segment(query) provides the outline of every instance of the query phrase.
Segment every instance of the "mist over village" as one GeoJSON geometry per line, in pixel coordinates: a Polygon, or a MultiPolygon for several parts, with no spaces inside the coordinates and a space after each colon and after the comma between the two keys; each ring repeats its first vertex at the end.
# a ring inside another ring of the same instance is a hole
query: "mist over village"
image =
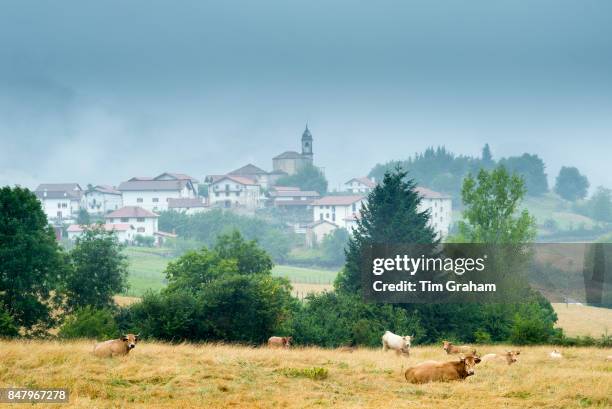
{"type": "Polygon", "coordinates": [[[0,7],[0,405],[21,403],[68,408],[450,408],[612,408],[612,47],[611,2],[604,0],[467,1],[289,2],[275,0],[222,2],[187,0],[173,3],[138,0],[37,2],[7,0],[0,7]]]}

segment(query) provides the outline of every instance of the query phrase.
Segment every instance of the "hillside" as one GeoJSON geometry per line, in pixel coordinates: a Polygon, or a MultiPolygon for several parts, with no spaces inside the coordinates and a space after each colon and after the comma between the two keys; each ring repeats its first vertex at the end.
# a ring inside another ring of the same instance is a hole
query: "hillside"
{"type": "MultiPolygon", "coordinates": [[[[566,357],[563,361],[552,361],[547,357],[550,347],[522,348],[519,363],[512,365],[478,364],[475,375],[462,382],[410,385],[404,380],[402,369],[426,359],[449,360],[440,347],[414,348],[411,358],[399,358],[390,352],[384,353],[379,349],[360,349],[353,353],[315,348],[284,350],[217,345],[171,345],[141,342],[127,358],[97,359],[91,354],[93,341],[63,343],[38,341],[1,341],[0,387],[16,386],[41,387],[68,387],[71,393],[69,408],[191,408],[195,407],[276,408],[332,407],[349,408],[380,408],[383,401],[385,407],[436,408],[458,407],[475,409],[497,407],[513,408],[536,407],[609,407],[612,403],[612,364],[603,360],[610,351],[584,348],[563,350],[566,357]]],[[[481,346],[481,352],[504,351],[504,346],[491,347],[481,346]]]]}
{"type": "Polygon", "coordinates": [[[554,303],[553,306],[558,317],[557,327],[563,328],[566,334],[570,336],[582,336],[589,335],[594,337],[598,337],[603,334],[612,334],[612,309],[572,304],[554,303]]]}
{"type": "MultiPolygon", "coordinates": [[[[130,287],[126,295],[140,297],[148,290],[160,290],[166,286],[166,281],[163,273],[167,265],[173,258],[168,256],[164,249],[150,248],[129,247],[124,251],[128,258],[129,268],[128,282],[130,287]]],[[[295,295],[301,297],[312,291],[317,292],[329,287],[335,278],[337,271],[281,265],[275,265],[272,272],[273,276],[286,277],[294,284],[295,295]]]]}

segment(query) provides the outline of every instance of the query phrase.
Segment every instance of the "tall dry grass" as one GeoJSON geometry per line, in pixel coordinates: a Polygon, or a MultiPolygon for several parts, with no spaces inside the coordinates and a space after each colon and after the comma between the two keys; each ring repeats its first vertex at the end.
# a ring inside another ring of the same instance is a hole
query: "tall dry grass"
{"type": "MultiPolygon", "coordinates": [[[[450,360],[440,348],[415,346],[409,358],[397,357],[394,353],[368,349],[359,349],[352,353],[316,348],[274,350],[225,345],[172,345],[142,342],[128,357],[116,359],[98,359],[91,354],[93,341],[64,342],[26,341],[2,341],[0,345],[0,387],[68,387],[71,393],[69,408],[113,408],[118,407],[141,408],[299,408],[306,407],[377,408],[538,408],[609,407],[612,403],[612,363],[604,361],[610,351],[592,348],[571,348],[562,350],[566,358],[554,362],[547,357],[551,347],[522,348],[519,363],[511,366],[490,363],[478,365],[476,375],[462,382],[410,385],[404,380],[402,369],[426,359],[450,360]],[[311,379],[310,374],[323,374],[311,368],[327,368],[327,375],[311,379]]],[[[479,347],[481,353],[504,351],[504,346],[486,347],[479,347]]]]}

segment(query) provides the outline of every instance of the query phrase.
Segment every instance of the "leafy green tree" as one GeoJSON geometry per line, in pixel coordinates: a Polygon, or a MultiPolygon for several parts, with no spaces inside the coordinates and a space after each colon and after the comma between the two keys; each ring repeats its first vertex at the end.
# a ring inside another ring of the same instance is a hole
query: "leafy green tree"
{"type": "Polygon", "coordinates": [[[512,173],[517,173],[524,178],[525,183],[526,193],[531,196],[537,196],[547,192],[548,190],[548,183],[547,176],[545,172],[545,166],[543,161],[538,155],[525,153],[521,156],[505,158],[499,161],[499,164],[502,165],[512,173]]]}
{"type": "Polygon", "coordinates": [[[531,241],[536,236],[535,219],[525,210],[519,212],[519,206],[526,192],[522,178],[516,174],[510,175],[503,165],[491,171],[480,170],[476,178],[469,174],[464,180],[462,191],[463,201],[465,208],[463,212],[463,220],[458,223],[461,240],[466,242],[495,244],[508,243],[523,243],[531,241]]]}
{"type": "Polygon", "coordinates": [[[50,313],[54,305],[53,291],[57,297],[61,294],[58,290],[62,275],[66,266],[65,258],[56,241],[54,231],[49,225],[40,203],[34,194],[27,189],[4,187],[0,189],[0,309],[10,316],[14,325],[29,330],[43,330],[53,325],[53,320],[50,313]]]}
{"type": "Polygon", "coordinates": [[[76,223],[80,225],[88,225],[91,223],[91,219],[89,214],[86,209],[82,208],[78,211],[76,222],[76,223]]]}
{"type": "Polygon", "coordinates": [[[220,237],[212,249],[207,248],[188,252],[176,261],[169,264],[166,271],[170,286],[159,294],[149,293],[137,304],[130,308],[133,321],[144,335],[171,341],[190,340],[217,340],[260,343],[274,333],[287,333],[292,312],[296,307],[296,300],[291,297],[291,286],[286,279],[271,277],[272,264],[269,256],[252,241],[246,241],[237,233],[220,237]]]}
{"type": "Polygon", "coordinates": [[[349,232],[343,228],[338,228],[325,236],[322,241],[321,248],[323,255],[323,261],[328,265],[342,265],[345,260],[345,249],[350,238],[349,232]]]}
{"type": "Polygon", "coordinates": [[[363,259],[363,252],[372,245],[396,244],[428,244],[437,243],[436,233],[429,224],[429,211],[418,211],[422,199],[415,190],[416,186],[413,180],[407,178],[407,173],[398,167],[392,172],[385,173],[382,183],[378,184],[369,194],[367,202],[361,210],[361,217],[348,244],[345,267],[336,279],[335,286],[338,291],[352,293],[357,293],[361,288],[360,265],[363,259]]]}
{"type": "Polygon", "coordinates": [[[238,231],[235,231],[230,234],[219,236],[215,245],[214,250],[221,259],[236,259],[237,271],[240,274],[264,273],[269,274],[273,266],[270,256],[261,248],[260,248],[255,240],[246,241],[238,231]]]}
{"type": "Polygon", "coordinates": [[[322,195],[327,192],[328,182],[320,169],[312,165],[308,165],[299,169],[297,173],[279,178],[276,184],[283,186],[295,186],[305,191],[317,191],[322,195]]]}
{"type": "Polygon", "coordinates": [[[100,340],[116,338],[119,334],[119,330],[112,311],[109,309],[96,309],[90,306],[87,306],[81,309],[76,310],[74,314],[68,316],[63,325],[61,326],[58,334],[60,338],[91,338],[100,340]]]}
{"type": "Polygon", "coordinates": [[[583,199],[586,197],[589,186],[588,180],[586,176],[582,175],[576,167],[562,167],[556,179],[556,183],[554,189],[555,192],[565,199],[571,201],[575,201],[579,199],[583,199]]]}
{"type": "Polygon", "coordinates": [[[65,281],[66,307],[70,311],[89,306],[99,309],[110,307],[114,305],[113,296],[127,289],[127,278],[128,272],[127,257],[122,253],[123,247],[119,242],[114,232],[105,230],[101,224],[90,228],[86,229],[81,237],[77,238],[74,248],[70,252],[71,267],[66,274],[65,281]]]}
{"type": "Polygon", "coordinates": [[[214,246],[218,236],[230,233],[236,230],[247,240],[257,239],[260,246],[276,261],[280,262],[285,260],[293,243],[297,240],[294,234],[288,230],[284,224],[260,218],[239,215],[218,209],[207,212],[188,215],[173,211],[161,212],[159,220],[159,228],[163,231],[175,231],[182,239],[194,240],[205,246],[214,246]]]}
{"type": "Polygon", "coordinates": [[[588,206],[590,215],[592,217],[596,220],[606,222],[612,222],[612,191],[603,187],[598,187],[597,191],[593,195],[588,202],[588,206]]]}

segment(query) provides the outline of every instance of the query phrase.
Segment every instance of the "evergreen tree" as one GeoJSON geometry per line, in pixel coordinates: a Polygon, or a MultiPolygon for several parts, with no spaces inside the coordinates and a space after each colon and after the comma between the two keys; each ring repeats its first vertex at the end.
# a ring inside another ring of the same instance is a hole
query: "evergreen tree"
{"type": "Polygon", "coordinates": [[[490,168],[494,167],[495,163],[493,159],[489,144],[487,142],[483,148],[481,157],[482,167],[486,169],[490,169],[490,168]]]}
{"type": "Polygon", "coordinates": [[[415,189],[416,185],[413,180],[407,178],[407,172],[398,167],[394,171],[385,173],[382,183],[378,184],[369,195],[367,202],[361,210],[361,217],[357,222],[357,227],[348,243],[345,269],[339,274],[335,283],[336,289],[341,292],[356,293],[361,289],[360,265],[363,259],[363,252],[372,245],[425,244],[437,243],[436,232],[428,225],[429,219],[429,211],[418,211],[421,198],[415,189]]]}

